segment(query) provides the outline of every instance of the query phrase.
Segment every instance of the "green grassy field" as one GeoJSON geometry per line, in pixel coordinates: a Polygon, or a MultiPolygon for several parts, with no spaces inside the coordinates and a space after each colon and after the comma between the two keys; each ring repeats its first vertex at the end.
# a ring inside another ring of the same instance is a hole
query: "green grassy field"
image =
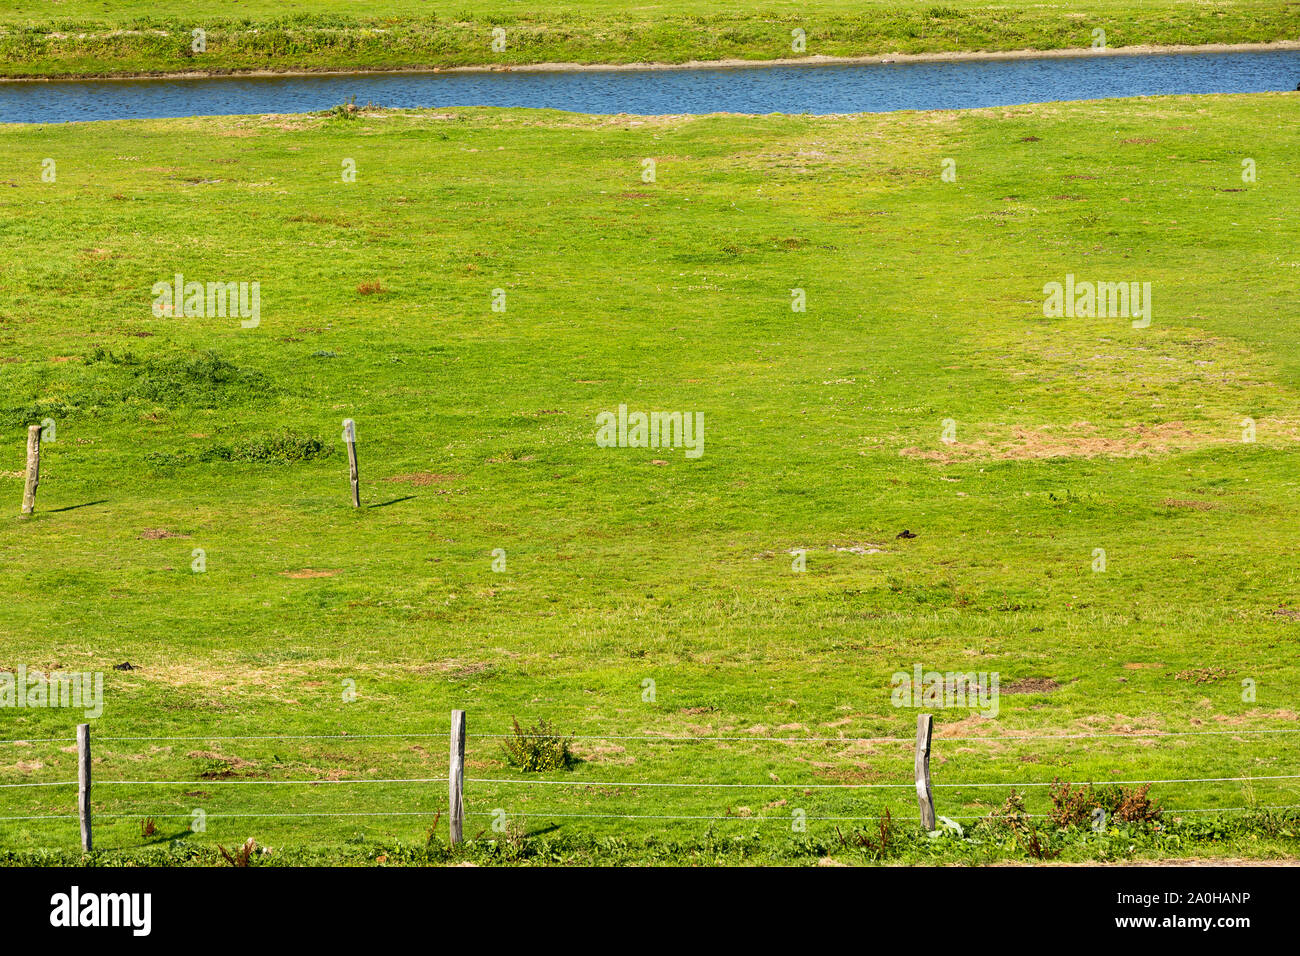
{"type": "Polygon", "coordinates": [[[1300,39],[1300,10],[1289,0],[1087,0],[1081,3],[997,4],[982,0],[869,0],[818,0],[814,3],[770,0],[759,7],[740,0],[680,0],[630,5],[601,0],[573,0],[529,5],[500,0],[469,10],[457,0],[311,0],[307,2],[176,0],[110,3],[76,0],[40,5],[0,0],[0,76],[27,77],[140,75],[200,71],[216,73],[253,70],[386,69],[555,62],[595,63],[676,62],[733,58],[763,60],[816,54],[842,56],[901,53],[1079,48],[1093,45],[1095,29],[1105,30],[1108,46],[1269,42],[1300,39]],[[807,49],[795,50],[792,30],[804,29],[807,49]],[[195,53],[193,30],[205,30],[204,45],[195,53]],[[492,47],[496,28],[504,29],[504,47],[492,47]]]}
{"type": "MultiPolygon", "coordinates": [[[[910,782],[915,710],[891,705],[891,674],[914,669],[1000,673],[999,715],[937,710],[933,770],[939,813],[970,823],[1026,783],[1279,776],[1297,773],[1297,736],[1297,710],[1297,473],[1300,267],[1295,240],[1300,102],[1293,94],[1167,98],[854,117],[608,117],[486,108],[0,127],[0,419],[1,668],[105,672],[105,713],[94,722],[96,837],[102,860],[205,860],[251,834],[286,860],[438,860],[416,852],[445,802],[449,710],[468,710],[467,803],[475,859],[501,859],[492,811],[506,811],[522,860],[811,861],[872,856],[838,841],[888,809],[900,825],[899,859],[1025,858],[1016,840],[934,841],[919,833],[910,782]],[[618,408],[703,413],[705,451],[597,447],[597,414],[618,408]],[[1044,285],[1066,278],[1152,283],[1152,319],[1044,317],[1044,285]],[[581,736],[739,738],[725,741],[577,740],[577,766],[541,776],[507,767],[500,748],[513,716],[581,736]],[[153,314],[154,283],[260,282],[260,322],[153,314]],[[35,517],[19,517],[26,426],[50,419],[35,517]],[[351,508],[340,423],[356,419],[364,508],[351,508]],[[121,739],[406,733],[429,736],[250,740],[121,739]],[[1014,742],[964,739],[1016,734],[1115,736],[1014,742]],[[187,832],[194,808],[209,814],[206,833],[187,832]]],[[[1059,836],[1064,858],[1296,855],[1296,817],[1176,811],[1300,804],[1298,780],[1156,784],[1165,830],[1059,836]]],[[[74,780],[73,711],[0,708],[0,753],[0,785],[74,780]]],[[[27,861],[76,858],[75,793],[66,787],[4,787],[0,807],[0,819],[0,846],[27,861]]],[[[1027,787],[1026,808],[1046,812],[1045,788],[1027,787]]]]}

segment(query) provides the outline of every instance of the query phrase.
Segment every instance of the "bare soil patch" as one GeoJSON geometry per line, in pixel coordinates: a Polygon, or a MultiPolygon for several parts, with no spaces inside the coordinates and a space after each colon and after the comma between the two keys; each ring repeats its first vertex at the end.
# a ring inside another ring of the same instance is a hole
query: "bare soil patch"
{"type": "Polygon", "coordinates": [[[1049,693],[1058,690],[1061,686],[1057,681],[1047,678],[1024,678],[999,686],[999,693],[1004,694],[1018,694],[1049,693]]]}

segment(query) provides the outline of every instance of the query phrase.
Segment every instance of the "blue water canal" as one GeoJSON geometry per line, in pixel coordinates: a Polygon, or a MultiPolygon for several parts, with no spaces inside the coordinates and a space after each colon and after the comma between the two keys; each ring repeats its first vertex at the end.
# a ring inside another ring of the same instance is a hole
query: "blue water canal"
{"type": "Polygon", "coordinates": [[[1300,81],[1300,51],[1153,54],[987,60],[920,61],[842,65],[777,65],[756,67],[554,72],[522,69],[494,72],[244,77],[199,79],[21,82],[0,83],[0,121],[34,123],[225,114],[297,113],[329,108],[350,98],[393,108],[486,106],[539,107],[591,113],[663,114],[723,112],[816,114],[1002,106],[1022,103],[1147,95],[1294,91],[1300,81]]]}

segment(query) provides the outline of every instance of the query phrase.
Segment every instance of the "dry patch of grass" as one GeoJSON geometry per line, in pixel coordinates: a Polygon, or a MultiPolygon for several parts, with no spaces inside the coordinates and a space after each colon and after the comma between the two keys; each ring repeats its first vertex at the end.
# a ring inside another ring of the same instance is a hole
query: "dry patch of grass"
{"type": "Polygon", "coordinates": [[[1162,501],[1162,505],[1166,507],[1202,511],[1207,511],[1212,510],[1215,506],[1208,502],[1179,499],[1167,498],[1162,501]]]}
{"type": "MultiPolygon", "coordinates": [[[[1249,348],[1195,328],[1145,329],[1136,337],[1123,328],[1128,320],[1087,319],[1000,333],[998,326],[982,327],[971,345],[979,365],[1002,376],[1025,401],[1042,399],[1045,407],[1069,408],[1073,421],[1045,409],[1042,422],[965,422],[954,408],[958,440],[944,445],[937,431],[922,445],[910,444],[900,450],[901,456],[942,463],[978,460],[1029,460],[1102,457],[1121,458],[1154,456],[1244,443],[1249,417],[1254,425],[1254,442],[1267,446],[1289,446],[1300,440],[1300,420],[1262,413],[1297,404],[1287,387],[1275,383],[1276,371],[1249,348]]],[[[1174,507],[1202,507],[1179,502],[1174,507]]]]}
{"type": "Polygon", "coordinates": [[[636,763],[636,758],[626,752],[626,747],[612,744],[590,744],[581,742],[574,744],[573,749],[574,756],[578,759],[585,762],[623,766],[636,763]]]}
{"type": "Polygon", "coordinates": [[[449,659],[443,661],[413,665],[398,665],[397,670],[408,670],[417,674],[441,674],[450,679],[463,679],[491,672],[494,667],[493,663],[485,661],[465,661],[458,659],[449,659]]]}
{"type": "Polygon", "coordinates": [[[461,479],[462,475],[447,473],[417,472],[392,476],[382,479],[387,482],[404,483],[419,487],[427,486],[436,483],[447,483],[461,479]]]}
{"type": "MultiPolygon", "coordinates": [[[[1227,427],[1216,433],[1179,421],[1150,424],[1131,424],[1121,427],[1117,433],[1107,434],[1091,422],[1081,421],[1064,425],[1046,425],[1035,428],[1019,426],[985,426],[991,437],[970,442],[957,442],[930,449],[909,446],[900,451],[901,456],[944,463],[978,459],[1031,460],[1067,457],[1109,457],[1124,458],[1183,452],[1212,445],[1227,444],[1239,440],[1227,427]]],[[[980,426],[966,426],[970,430],[980,426]]]]}
{"type": "Polygon", "coordinates": [[[1221,668],[1196,668],[1178,672],[1173,675],[1174,680],[1183,681],[1189,681],[1198,684],[1214,682],[1223,679],[1226,675],[1226,671],[1221,668]]]}
{"type": "Polygon", "coordinates": [[[985,717],[978,713],[972,713],[967,717],[960,720],[951,721],[946,719],[936,722],[933,735],[938,738],[965,736],[995,736],[1003,732],[996,729],[998,725],[995,720],[985,717]]]}
{"type": "MultiPolygon", "coordinates": [[[[1264,711],[1256,709],[1243,714],[1237,715],[1215,715],[1211,718],[1217,723],[1235,725],[1249,724],[1255,721],[1295,721],[1300,720],[1300,712],[1289,709],[1278,709],[1271,711],[1264,711]]],[[[1201,724],[1200,720],[1194,718],[1191,722],[1195,724],[1201,724]]]]}
{"type": "Polygon", "coordinates": [[[318,678],[323,674],[332,674],[338,670],[338,661],[305,661],[267,666],[251,666],[243,661],[208,661],[198,664],[172,662],[151,664],[147,677],[135,678],[149,685],[158,684],[184,691],[203,695],[205,706],[224,710],[234,700],[255,697],[261,703],[269,702],[293,706],[300,703],[287,692],[301,686],[300,680],[318,678]]]}

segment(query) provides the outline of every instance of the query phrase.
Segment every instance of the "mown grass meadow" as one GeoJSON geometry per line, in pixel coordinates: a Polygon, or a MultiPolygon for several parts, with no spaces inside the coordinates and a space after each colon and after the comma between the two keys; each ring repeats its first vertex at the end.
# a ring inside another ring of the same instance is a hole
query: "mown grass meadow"
{"type": "MultiPolygon", "coordinates": [[[[0,504],[1,667],[103,672],[105,712],[95,723],[97,842],[105,862],[162,855],[201,860],[252,835],[286,859],[419,859],[447,787],[355,782],[445,775],[449,710],[468,710],[472,779],[590,781],[592,786],[468,783],[472,853],[491,863],[492,811],[509,813],[512,838],[561,841],[565,860],[657,859],[647,840],[679,841],[668,861],[873,859],[836,836],[872,824],[815,819],[881,815],[914,824],[910,744],[847,738],[912,736],[917,711],[891,706],[891,675],[912,670],[999,672],[1003,689],[997,718],[939,710],[932,768],[941,815],[978,818],[1026,782],[1279,776],[1296,772],[1296,742],[1297,718],[1297,347],[1296,95],[1161,98],[852,117],[600,117],[527,110],[394,111],[0,127],[0,504]],[[705,451],[597,447],[596,415],[619,407],[703,413],[705,451]],[[1044,284],[1066,278],[1151,282],[1153,319],[1044,317],[1044,284]],[[153,314],[154,284],[180,273],[193,281],[260,282],[260,321],[153,314]],[[500,744],[514,717],[576,735],[572,768],[537,776],[507,766],[500,744]],[[26,426],[53,419],[34,518],[19,517],[26,426]],[[356,420],[364,507],[350,507],[342,419],[356,420]],[[111,738],[426,733],[410,739],[115,740],[111,738]],[[316,812],[416,812],[412,817],[239,817],[316,812]],[[1087,740],[970,741],[1012,735],[1116,734],[1087,740]],[[742,738],[726,741],[589,740],[593,735],[742,738]],[[630,787],[645,782],[738,783],[750,789],[630,787]],[[815,789],[826,784],[904,784],[902,789],[815,789]],[[188,832],[193,809],[210,814],[205,834],[188,832]],[[807,736],[830,742],[790,744],[744,738],[807,736]],[[177,786],[112,786],[111,780],[183,781],[177,786]]],[[[1296,780],[1156,785],[1169,830],[1070,842],[1067,856],[1295,856],[1294,823],[1176,811],[1298,804],[1296,780]]],[[[75,778],[70,741],[0,744],[0,784],[75,778]]],[[[76,820],[0,820],[6,851],[76,853],[76,820]]],[[[0,710],[0,739],[70,738],[78,713],[0,710]]],[[[70,789],[0,789],[0,817],[72,814],[70,789]]],[[[1025,857],[1018,843],[940,845],[914,834],[902,859],[1025,857]]],[[[1044,788],[1028,788],[1027,809],[1046,812],[1044,788]]]]}

